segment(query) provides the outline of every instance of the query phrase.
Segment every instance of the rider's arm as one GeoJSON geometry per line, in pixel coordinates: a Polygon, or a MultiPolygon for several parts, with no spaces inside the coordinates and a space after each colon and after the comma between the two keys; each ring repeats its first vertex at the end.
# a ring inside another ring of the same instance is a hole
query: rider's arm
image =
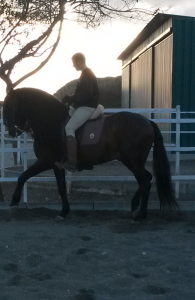
{"type": "Polygon", "coordinates": [[[80,81],[75,92],[75,95],[71,96],[71,99],[72,97],[74,107],[76,108],[80,106],[89,106],[89,102],[90,100],[93,96],[94,78],[91,76],[90,77],[88,74],[82,77],[81,77],[80,81]]]}

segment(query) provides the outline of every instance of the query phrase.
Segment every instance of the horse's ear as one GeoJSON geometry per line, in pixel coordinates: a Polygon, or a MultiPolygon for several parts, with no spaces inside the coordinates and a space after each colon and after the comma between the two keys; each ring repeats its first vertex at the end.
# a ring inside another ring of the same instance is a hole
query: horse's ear
{"type": "Polygon", "coordinates": [[[11,94],[12,94],[14,90],[13,91],[13,87],[7,87],[6,91],[7,93],[8,95],[8,93],[11,94]]]}

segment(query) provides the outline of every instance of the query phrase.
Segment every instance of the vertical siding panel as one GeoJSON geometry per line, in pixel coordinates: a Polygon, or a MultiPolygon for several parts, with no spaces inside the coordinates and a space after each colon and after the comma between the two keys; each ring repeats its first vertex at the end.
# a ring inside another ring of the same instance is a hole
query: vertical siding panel
{"type": "MultiPolygon", "coordinates": [[[[190,68],[191,66],[190,73],[190,109],[191,111],[195,111],[195,20],[191,25],[191,37],[190,35],[191,43],[191,53],[190,68]]],[[[195,143],[195,136],[194,134],[190,134],[190,140],[189,144],[194,147],[195,143]]],[[[195,131],[195,124],[191,124],[189,129],[195,131]]],[[[195,117],[194,113],[191,117],[195,117]]]]}
{"type": "MultiPolygon", "coordinates": [[[[172,35],[167,38],[155,46],[154,55],[154,108],[172,108],[172,67],[173,61],[172,63],[173,51],[173,37],[172,35]]],[[[161,130],[167,131],[171,131],[171,124],[160,124],[159,126],[161,130]]],[[[168,143],[171,141],[171,135],[167,133],[164,137],[165,142],[168,143]]],[[[170,118],[172,115],[164,114],[158,114],[157,118],[170,118]]]]}
{"type": "Polygon", "coordinates": [[[192,26],[191,37],[190,37],[192,42],[191,43],[191,63],[191,72],[190,76],[191,86],[190,96],[191,100],[191,110],[194,111],[195,111],[195,20],[192,24],[192,26]]]}
{"type": "MultiPolygon", "coordinates": [[[[195,109],[195,93],[194,91],[195,73],[195,20],[176,19],[173,23],[174,37],[174,58],[173,81],[174,79],[173,88],[173,104],[174,108],[178,103],[181,107],[181,110],[186,111],[191,111],[195,109]]],[[[181,145],[184,146],[195,146],[195,137],[192,133],[187,135],[182,135],[181,140],[181,145]]],[[[182,130],[195,130],[195,125],[183,124],[181,127],[182,130]]],[[[190,115],[185,115],[185,117],[193,117],[190,115]]]]}
{"type": "MultiPolygon", "coordinates": [[[[185,40],[184,42],[185,46],[184,67],[184,91],[185,95],[183,97],[186,104],[186,109],[189,111],[193,111],[195,107],[195,98],[192,97],[192,89],[194,89],[195,77],[195,72],[194,63],[195,57],[194,48],[195,38],[194,31],[195,27],[194,26],[195,22],[190,21],[186,21],[185,32],[185,40]]],[[[192,146],[194,146],[195,144],[195,138],[194,134],[188,134],[186,137],[185,144],[192,146]]],[[[187,130],[195,130],[195,124],[186,124],[184,128],[187,130]]],[[[195,116],[189,115],[188,115],[189,118],[195,116]]]]}
{"type": "Polygon", "coordinates": [[[188,79],[190,79],[191,69],[191,37],[191,28],[190,24],[191,22],[186,21],[184,27],[184,36],[183,38],[184,40],[181,46],[185,49],[183,51],[184,55],[183,57],[183,61],[184,69],[183,67],[184,72],[183,77],[183,87],[184,85],[183,92],[183,96],[182,94],[183,100],[183,107],[188,110],[190,109],[190,89],[191,81],[188,79]]]}
{"type": "Polygon", "coordinates": [[[179,105],[183,106],[183,102],[182,98],[183,92],[183,66],[184,48],[182,47],[184,31],[184,24],[181,22],[173,18],[173,92],[172,90],[173,98],[173,102],[172,104],[174,108],[179,104],[179,105]]]}
{"type": "MultiPolygon", "coordinates": [[[[183,83],[184,77],[183,79],[184,72],[183,68],[184,68],[183,64],[184,58],[184,49],[183,45],[184,39],[183,41],[184,33],[184,24],[181,20],[174,18],[173,19],[173,88],[172,93],[173,101],[172,105],[174,108],[178,105],[180,105],[182,110],[184,109],[183,104],[183,96],[182,98],[183,92],[183,83]]],[[[181,135],[181,143],[182,147],[185,144],[184,139],[185,139],[184,135],[181,135]]],[[[181,125],[181,129],[184,130],[184,128],[183,125],[181,125]]],[[[173,131],[175,128],[175,126],[172,126],[173,131]]]]}
{"type": "MultiPolygon", "coordinates": [[[[191,104],[190,93],[190,88],[191,80],[190,82],[191,66],[191,42],[190,38],[191,34],[190,35],[191,28],[190,23],[192,22],[186,21],[182,21],[184,30],[183,31],[183,41],[181,45],[182,46],[184,55],[183,56],[183,62],[181,62],[183,65],[183,87],[182,102],[182,106],[183,110],[189,111],[191,109],[190,104],[191,104]]],[[[182,138],[182,145],[186,145],[190,143],[191,136],[189,134],[187,135],[183,135],[182,138]]],[[[182,130],[187,130],[187,132],[190,128],[190,124],[183,124],[182,126],[182,130]]],[[[191,117],[188,115],[186,115],[186,117],[191,117]]]]}
{"type": "Polygon", "coordinates": [[[172,61],[173,45],[172,43],[173,39],[172,35],[171,35],[156,46],[155,47],[154,68],[154,107],[157,108],[171,108],[172,106],[172,61]]]}
{"type": "MultiPolygon", "coordinates": [[[[151,90],[152,68],[152,49],[150,49],[142,55],[134,62],[131,65],[131,85],[130,83],[131,89],[131,108],[151,108],[151,94],[152,96],[151,90]]],[[[146,114],[144,115],[150,118],[152,114],[146,114]]]]}
{"type": "Polygon", "coordinates": [[[122,72],[122,100],[121,107],[124,108],[129,108],[129,103],[130,95],[129,91],[130,85],[130,67],[129,65],[123,69],[122,72]]]}

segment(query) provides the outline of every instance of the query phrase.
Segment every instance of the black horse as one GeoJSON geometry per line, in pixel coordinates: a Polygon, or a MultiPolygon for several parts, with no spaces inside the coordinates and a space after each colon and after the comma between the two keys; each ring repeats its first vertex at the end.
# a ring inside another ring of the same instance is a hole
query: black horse
{"type": "MultiPolygon", "coordinates": [[[[173,195],[170,172],[170,168],[161,133],[157,125],[153,122],[138,114],[126,112],[120,112],[106,117],[101,137],[98,144],[89,146],[78,144],[78,165],[88,167],[110,161],[116,159],[120,161],[134,174],[139,186],[137,191],[131,202],[131,209],[134,219],[146,218],[149,193],[150,192],[152,175],[145,168],[145,163],[151,148],[153,144],[153,168],[159,197],[161,206],[172,208],[178,207],[173,195]]],[[[23,173],[19,176],[16,188],[12,199],[11,206],[17,206],[20,200],[22,191],[24,184],[29,178],[49,169],[53,169],[57,182],[58,188],[62,201],[62,209],[59,215],[64,218],[70,211],[66,190],[65,177],[65,171],[57,168],[54,163],[61,160],[66,154],[66,150],[64,124],[68,114],[68,108],[57,100],[54,96],[40,90],[29,88],[20,88],[22,89],[11,90],[5,98],[3,108],[3,115],[4,123],[8,128],[10,135],[15,136],[18,131],[31,133],[34,139],[34,149],[37,161],[23,173]]]]}

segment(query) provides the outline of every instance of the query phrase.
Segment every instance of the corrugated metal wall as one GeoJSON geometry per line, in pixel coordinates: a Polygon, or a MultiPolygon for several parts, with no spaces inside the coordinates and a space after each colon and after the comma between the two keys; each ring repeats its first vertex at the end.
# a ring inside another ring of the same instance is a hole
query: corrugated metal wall
{"type": "MultiPolygon", "coordinates": [[[[154,108],[172,108],[172,77],[173,55],[173,35],[171,35],[158,44],[154,48],[154,108]]],[[[159,124],[159,128],[163,131],[171,131],[171,124],[159,124]]],[[[157,118],[170,118],[172,115],[164,114],[159,114],[154,116],[157,118]]],[[[169,144],[171,140],[171,135],[164,135],[164,141],[169,144]]]]}
{"type": "Polygon", "coordinates": [[[195,21],[190,21],[177,19],[173,21],[173,30],[174,28],[173,45],[174,48],[173,55],[173,105],[181,104],[182,109],[187,110],[191,109],[195,110],[195,91],[194,87],[195,79],[195,21]]]}
{"type": "Polygon", "coordinates": [[[150,35],[149,36],[145,36],[145,40],[132,52],[124,59],[122,63],[124,65],[138,53],[154,40],[160,36],[164,31],[171,27],[172,27],[172,19],[171,16],[169,20],[168,20],[158,28],[150,35]]]}
{"type": "MultiPolygon", "coordinates": [[[[142,50],[155,39],[164,32],[168,28],[172,27],[172,18],[170,17],[165,23],[154,31],[150,36],[146,36],[146,38],[133,52],[129,53],[129,55],[122,61],[123,66],[127,63],[138,53],[142,50]]],[[[122,87],[122,103],[127,103],[126,96],[127,95],[125,91],[123,93],[123,85],[122,87]],[[123,98],[124,96],[124,100],[123,98]]],[[[124,72],[121,77],[126,76],[126,75],[124,72]]],[[[125,89],[126,84],[126,82],[124,85],[125,89]]],[[[124,71],[126,69],[125,67],[124,71]]],[[[128,77],[129,79],[129,74],[128,77]]]]}
{"type": "MultiPolygon", "coordinates": [[[[173,107],[179,104],[181,106],[181,110],[186,111],[195,111],[195,18],[186,19],[184,18],[174,18],[173,21],[173,107]]],[[[189,135],[182,135],[181,142],[182,146],[188,145],[189,146],[195,146],[195,137],[194,133],[189,135]]],[[[195,130],[195,124],[187,125],[187,124],[182,126],[182,130],[195,130]]],[[[185,117],[195,117],[190,115],[189,116],[185,115],[185,117]]]]}
{"type": "MultiPolygon", "coordinates": [[[[152,89],[151,91],[152,69],[152,49],[149,49],[149,50],[140,56],[136,61],[131,64],[131,68],[130,99],[130,107],[133,108],[151,108],[151,97],[152,89]]],[[[150,118],[152,114],[147,114],[147,117],[150,118]]]]}
{"type": "Polygon", "coordinates": [[[122,72],[122,98],[121,107],[124,108],[129,108],[130,106],[130,91],[129,93],[130,85],[130,67],[129,65],[123,69],[122,72]]]}
{"type": "MultiPolygon", "coordinates": [[[[124,69],[125,78],[123,78],[124,86],[128,87],[128,92],[122,92],[125,96],[125,108],[128,102],[127,98],[129,92],[130,103],[130,107],[134,108],[139,107],[147,108],[152,106],[156,108],[174,108],[178,105],[180,105],[182,111],[195,111],[195,18],[191,17],[169,15],[171,16],[162,26],[156,28],[156,31],[147,36],[147,30],[145,40],[142,39],[140,44],[130,53],[124,58],[123,65],[131,63],[129,76],[129,70],[124,69]],[[172,34],[154,46],[138,58],[133,62],[129,62],[134,56],[147,46],[162,33],[167,29],[172,27],[172,34]],[[129,91],[128,80],[130,80],[130,91],[129,91]]],[[[181,140],[182,146],[195,146],[195,134],[183,136],[181,140]]],[[[182,125],[182,130],[195,130],[195,124],[190,125],[182,125]]],[[[163,130],[166,126],[160,128],[163,130]]],[[[186,116],[184,117],[189,117],[192,115],[186,116]]]]}
{"type": "Polygon", "coordinates": [[[157,108],[171,108],[172,106],[172,66],[173,58],[172,60],[173,54],[173,35],[172,35],[167,38],[158,44],[154,47],[154,107],[157,108]]]}

